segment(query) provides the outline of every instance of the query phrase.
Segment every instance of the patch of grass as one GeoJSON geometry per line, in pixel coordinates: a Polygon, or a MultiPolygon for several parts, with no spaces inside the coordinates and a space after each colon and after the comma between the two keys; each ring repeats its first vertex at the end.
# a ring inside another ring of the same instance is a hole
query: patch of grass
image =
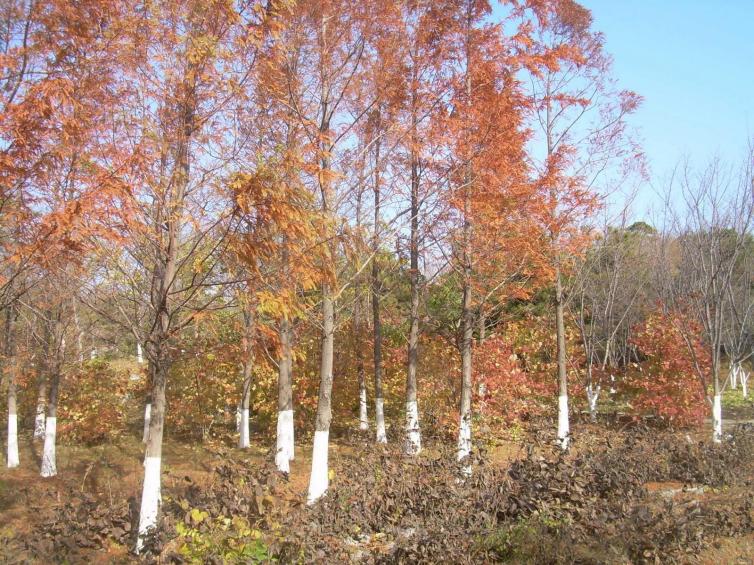
{"type": "Polygon", "coordinates": [[[722,395],[722,404],[724,408],[747,409],[754,410],[754,393],[750,392],[749,397],[744,399],[740,385],[739,388],[734,390],[729,388],[724,391],[722,395]]]}
{"type": "Polygon", "coordinates": [[[565,520],[539,514],[520,520],[509,526],[495,531],[477,541],[477,550],[501,562],[522,565],[556,565],[570,563],[595,564],[603,564],[625,562],[619,552],[576,541],[570,533],[570,524],[565,520]]]}

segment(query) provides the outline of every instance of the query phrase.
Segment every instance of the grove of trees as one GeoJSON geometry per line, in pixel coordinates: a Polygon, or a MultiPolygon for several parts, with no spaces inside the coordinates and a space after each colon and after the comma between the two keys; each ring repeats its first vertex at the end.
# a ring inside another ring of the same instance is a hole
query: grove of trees
{"type": "Polygon", "coordinates": [[[144,460],[137,553],[159,523],[163,441],[170,436],[205,442],[232,436],[240,449],[266,441],[283,475],[304,447],[311,455],[307,502],[313,506],[330,488],[330,439],[346,430],[401,445],[406,457],[420,457],[427,432],[456,444],[460,481],[472,475],[476,427],[552,417],[552,441],[567,451],[572,441],[568,417],[582,410],[597,421],[601,407],[681,428],[711,419],[711,441],[725,442],[721,398],[727,388],[746,396],[754,343],[754,152],[749,146],[741,163],[681,163],[660,191],[665,201],[646,222],[635,220],[628,195],[648,180],[643,153],[629,122],[642,97],[617,85],[603,35],[593,29],[591,13],[574,0],[405,0],[390,2],[371,0],[4,0],[0,17],[0,295],[3,389],[7,396],[7,467],[34,465],[19,458],[19,432],[43,442],[40,475],[55,477],[58,441],[104,442],[128,431],[127,405],[138,405],[144,460]]]}

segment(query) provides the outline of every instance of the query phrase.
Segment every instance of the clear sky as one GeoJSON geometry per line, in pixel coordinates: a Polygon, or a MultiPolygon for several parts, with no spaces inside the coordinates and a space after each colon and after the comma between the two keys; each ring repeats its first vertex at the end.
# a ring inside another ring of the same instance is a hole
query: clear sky
{"type": "MultiPolygon", "coordinates": [[[[704,161],[716,155],[735,163],[743,157],[749,137],[754,138],[754,0],[580,0],[583,5],[592,11],[595,29],[605,33],[607,50],[614,57],[614,72],[622,88],[634,90],[644,97],[644,103],[632,121],[638,129],[647,155],[654,183],[661,183],[681,157],[687,156],[694,161],[704,161]]],[[[640,193],[635,212],[640,212],[654,200],[652,190],[645,186],[640,193]]]]}

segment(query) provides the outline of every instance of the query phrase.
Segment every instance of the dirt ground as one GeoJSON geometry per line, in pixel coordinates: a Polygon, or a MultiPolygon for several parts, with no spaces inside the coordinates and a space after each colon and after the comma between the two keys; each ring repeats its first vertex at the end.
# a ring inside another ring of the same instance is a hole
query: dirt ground
{"type": "MultiPolygon", "coordinates": [[[[325,504],[321,510],[308,510],[304,505],[310,462],[310,445],[298,443],[289,478],[260,478],[253,473],[270,467],[271,454],[263,439],[244,452],[222,444],[188,445],[172,440],[166,441],[163,456],[163,502],[168,509],[183,503],[205,507],[212,518],[228,513],[229,504],[213,511],[212,499],[245,497],[233,484],[254,483],[258,498],[269,496],[276,508],[263,518],[261,510],[241,510],[246,516],[257,516],[254,532],[285,531],[285,526],[297,530],[297,560],[282,552],[280,560],[338,562],[336,550],[304,539],[306,527],[334,540],[353,562],[433,562],[419,554],[397,552],[404,527],[388,504],[373,516],[371,508],[405,488],[393,481],[388,485],[380,478],[371,491],[362,489],[360,473],[371,476],[396,453],[370,445],[370,440],[334,439],[331,445],[332,491],[338,494],[339,510],[325,504]],[[358,535],[348,534],[336,523],[338,514],[364,525],[358,535]],[[341,547],[352,543],[351,537],[366,539],[357,551],[341,547]],[[336,516],[331,523],[312,525],[323,517],[336,516]],[[372,498],[384,488],[381,499],[372,498]]],[[[55,562],[117,563],[138,561],[129,551],[142,476],[143,445],[136,437],[126,436],[112,444],[92,447],[60,445],[58,449],[58,477],[43,480],[38,474],[41,445],[21,436],[21,468],[0,471],[0,563],[55,562]]],[[[668,531],[696,524],[696,513],[723,525],[719,537],[700,524],[689,536],[703,538],[700,551],[681,552],[669,562],[696,564],[754,564],[753,460],[740,461],[730,477],[715,467],[713,452],[709,466],[691,469],[691,476],[708,477],[711,485],[683,480],[654,480],[642,482],[643,493],[634,495],[655,514],[661,514],[662,504],[680,516],[668,531]]],[[[520,507],[528,500],[555,500],[558,508],[577,508],[559,523],[577,522],[591,502],[560,504],[568,498],[557,489],[567,489],[572,497],[590,489],[589,481],[602,480],[598,465],[587,482],[564,486],[562,477],[579,474],[589,454],[610,452],[603,445],[604,429],[583,422],[574,426],[575,441],[568,459],[561,458],[535,436],[479,442],[484,445],[484,470],[474,474],[478,489],[489,489],[489,497],[503,491],[511,476],[522,484],[509,487],[520,507]],[[547,492],[538,492],[540,480],[547,492]]],[[[178,562],[203,562],[203,557],[177,558],[185,539],[175,535],[175,524],[181,521],[180,509],[171,520],[172,536],[164,540],[160,552],[142,559],[149,561],[178,562]]],[[[486,553],[448,558],[452,562],[499,562],[527,563],[544,562],[484,545],[488,542],[477,536],[486,553]]],[[[446,446],[430,444],[421,457],[424,471],[444,476],[445,469],[440,462],[447,454],[446,446]]],[[[525,517],[510,510],[510,501],[500,512],[501,524],[518,523],[547,513],[541,509],[528,510],[525,517]]],[[[663,563],[662,558],[652,557],[660,541],[654,540],[637,560],[624,562],[663,563]]],[[[418,524],[429,523],[442,513],[442,502],[423,515],[417,510],[418,524]]],[[[410,476],[406,487],[426,485],[427,477],[410,476]]],[[[651,465],[633,472],[632,477],[654,476],[651,465]]],[[[575,557],[547,562],[601,562],[575,557]]],[[[622,430],[610,433],[606,443],[619,442],[622,430]]],[[[416,506],[418,502],[405,492],[405,504],[416,506]]],[[[708,433],[704,430],[690,438],[692,443],[708,433]]],[[[560,526],[547,525],[548,532],[559,531],[560,526]]],[[[391,472],[401,476],[405,465],[391,472]]],[[[509,549],[512,529],[505,537],[509,549]]],[[[673,437],[689,442],[683,433],[673,437]]],[[[394,503],[401,514],[399,495],[394,503]]]]}

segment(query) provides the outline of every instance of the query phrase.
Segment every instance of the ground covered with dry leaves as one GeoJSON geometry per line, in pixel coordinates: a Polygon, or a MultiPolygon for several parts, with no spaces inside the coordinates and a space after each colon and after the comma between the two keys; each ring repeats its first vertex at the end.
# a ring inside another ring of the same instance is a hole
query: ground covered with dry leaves
{"type": "MultiPolygon", "coordinates": [[[[258,448],[242,454],[228,447],[191,447],[168,443],[164,460],[163,527],[151,544],[149,554],[137,558],[129,553],[138,519],[139,443],[135,440],[98,448],[61,448],[60,476],[50,482],[38,478],[32,466],[1,476],[0,507],[3,517],[0,551],[4,562],[75,563],[145,562],[180,563],[328,562],[333,563],[596,563],[754,563],[754,431],[740,425],[720,447],[686,434],[635,426],[593,426],[587,423],[575,424],[573,450],[564,455],[544,441],[549,425],[545,422],[515,440],[491,442],[476,455],[473,476],[461,482],[450,445],[428,437],[428,447],[419,458],[402,457],[395,440],[387,447],[375,447],[369,438],[353,435],[336,438],[331,450],[333,473],[329,494],[312,508],[304,504],[309,461],[306,446],[299,447],[290,478],[276,473],[270,454],[258,448]]],[[[35,449],[27,441],[25,456],[33,460],[35,449]]]]}

